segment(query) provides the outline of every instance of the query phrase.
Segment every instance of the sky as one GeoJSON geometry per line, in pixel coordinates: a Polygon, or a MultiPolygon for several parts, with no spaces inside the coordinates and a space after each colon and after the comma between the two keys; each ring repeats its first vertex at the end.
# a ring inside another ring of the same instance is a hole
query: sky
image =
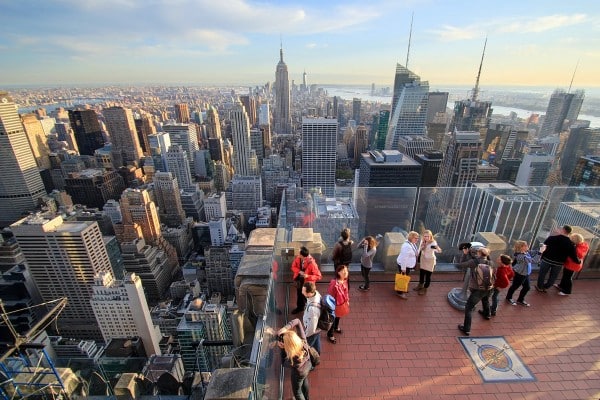
{"type": "Polygon", "coordinates": [[[236,0],[0,0],[0,87],[11,85],[143,84],[260,85],[274,81],[281,45],[291,80],[300,83],[305,70],[310,84],[359,84],[392,86],[396,63],[406,64],[411,18],[413,26],[408,67],[433,87],[447,85],[474,85],[487,36],[487,44],[479,85],[510,85],[568,87],[575,72],[572,88],[600,87],[600,1],[512,0],[482,2],[446,0],[348,0],[292,0],[270,1],[236,0]]]}

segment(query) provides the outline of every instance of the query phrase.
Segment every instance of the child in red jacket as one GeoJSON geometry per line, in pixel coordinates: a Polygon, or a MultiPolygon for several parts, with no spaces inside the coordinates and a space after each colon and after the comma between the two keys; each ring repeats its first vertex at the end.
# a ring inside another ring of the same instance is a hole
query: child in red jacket
{"type": "MultiPolygon", "coordinates": [[[[498,305],[498,297],[501,289],[503,289],[509,286],[511,281],[514,276],[514,272],[511,265],[512,264],[512,260],[510,256],[502,254],[496,261],[498,266],[496,272],[496,279],[494,283],[494,287],[492,290],[492,299],[490,311],[491,312],[491,316],[495,316],[497,311],[498,305]]],[[[482,310],[481,310],[478,312],[483,315],[485,319],[490,319],[490,316],[485,316],[482,310]]]]}

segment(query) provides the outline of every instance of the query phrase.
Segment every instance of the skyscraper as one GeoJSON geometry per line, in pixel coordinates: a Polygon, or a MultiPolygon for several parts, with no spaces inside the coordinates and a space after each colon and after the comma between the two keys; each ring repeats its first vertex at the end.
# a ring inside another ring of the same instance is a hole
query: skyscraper
{"type": "Polygon", "coordinates": [[[65,222],[60,216],[52,218],[37,214],[27,217],[11,225],[11,229],[26,259],[31,272],[44,302],[52,301],[64,297],[68,297],[68,304],[57,320],[57,328],[61,335],[73,338],[103,340],[90,303],[95,275],[102,273],[112,273],[109,257],[97,222],[85,221],[73,221],[65,222]]]}
{"type": "Polygon", "coordinates": [[[51,169],[49,156],[50,150],[47,143],[46,133],[45,132],[41,122],[37,118],[36,114],[26,114],[21,116],[22,122],[37,164],[40,169],[51,169]]]}
{"type": "Polygon", "coordinates": [[[176,121],[179,123],[190,123],[190,114],[188,104],[184,103],[179,103],[181,104],[176,104],[174,105],[176,121]]]}
{"type": "Polygon", "coordinates": [[[233,164],[235,174],[246,176],[250,175],[249,165],[250,161],[250,150],[251,146],[250,133],[250,126],[248,116],[241,102],[237,101],[234,107],[230,114],[232,134],[233,144],[233,164]]]}
{"type": "Polygon", "coordinates": [[[437,184],[438,187],[466,187],[470,182],[475,182],[477,175],[477,167],[481,154],[482,142],[479,136],[479,132],[464,132],[454,131],[447,148],[444,159],[441,166],[437,184]]]}
{"type": "Polygon", "coordinates": [[[338,124],[337,119],[315,118],[309,118],[303,117],[302,122],[302,184],[305,191],[309,191],[316,187],[320,187],[324,195],[332,198],[335,194],[335,177],[337,136],[338,124]]]}
{"type": "Polygon", "coordinates": [[[420,77],[400,64],[397,64],[394,85],[394,91],[392,99],[392,109],[388,126],[388,132],[386,136],[386,149],[398,149],[398,145],[399,137],[403,135],[425,135],[426,131],[427,106],[428,102],[429,85],[427,81],[421,82],[420,77]]]}
{"type": "Polygon", "coordinates": [[[206,112],[206,124],[208,139],[212,138],[221,139],[221,128],[219,116],[218,112],[213,106],[209,106],[206,112]]]}
{"type": "Polygon", "coordinates": [[[81,155],[89,155],[93,156],[95,151],[96,150],[104,146],[104,140],[101,127],[98,118],[98,116],[94,110],[69,110],[68,112],[70,124],[74,132],[74,135],[81,155]]]}
{"type": "Polygon", "coordinates": [[[38,204],[38,200],[46,194],[42,180],[37,165],[15,105],[12,99],[7,92],[0,92],[0,169],[1,173],[0,178],[0,226],[6,226],[20,218],[23,213],[34,211],[38,204]]]}
{"type": "Polygon", "coordinates": [[[274,120],[274,132],[278,134],[291,134],[290,97],[290,89],[287,66],[283,60],[283,49],[280,47],[280,60],[276,68],[276,78],[274,88],[275,93],[274,120]]]}
{"type": "Polygon", "coordinates": [[[566,124],[572,124],[577,120],[584,98],[584,91],[577,91],[573,93],[569,93],[557,88],[551,96],[540,132],[539,136],[544,137],[558,133],[567,128],[566,124]]]}
{"type": "Polygon", "coordinates": [[[562,152],[560,160],[560,166],[562,174],[562,179],[567,185],[573,176],[573,173],[580,158],[586,156],[600,155],[600,128],[591,128],[590,127],[573,127],[570,129],[569,136],[562,152]]]}
{"type": "Polygon", "coordinates": [[[133,273],[129,273],[120,281],[115,280],[111,274],[107,273],[97,274],[92,288],[93,292],[91,300],[91,305],[105,342],[111,339],[117,339],[139,337],[141,338],[147,356],[161,353],[159,346],[161,335],[159,328],[153,324],[140,277],[133,273]]]}
{"type": "Polygon", "coordinates": [[[165,160],[167,171],[171,172],[177,179],[179,184],[179,187],[185,191],[191,191],[194,189],[195,185],[192,178],[187,152],[179,145],[172,145],[169,150],[165,155],[165,160]]]}
{"type": "Polygon", "coordinates": [[[195,171],[194,153],[199,150],[199,147],[195,125],[185,123],[178,123],[174,124],[165,124],[163,127],[163,131],[169,133],[170,139],[172,145],[179,145],[187,154],[187,160],[189,164],[190,171],[195,171]]]}
{"type": "Polygon", "coordinates": [[[116,168],[129,165],[139,166],[140,159],[143,155],[136,131],[134,118],[131,109],[120,107],[110,107],[103,110],[103,114],[105,118],[106,126],[111,138],[112,147],[113,163],[116,168]]]}
{"type": "Polygon", "coordinates": [[[154,196],[159,212],[160,221],[170,227],[175,227],[184,223],[185,219],[185,213],[182,206],[179,187],[177,179],[171,172],[157,172],[154,177],[154,196]]]}

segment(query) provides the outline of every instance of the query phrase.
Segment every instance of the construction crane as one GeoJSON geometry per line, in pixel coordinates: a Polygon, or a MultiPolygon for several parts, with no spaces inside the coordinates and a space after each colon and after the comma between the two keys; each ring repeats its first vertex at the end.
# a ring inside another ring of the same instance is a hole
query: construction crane
{"type": "MultiPolygon", "coordinates": [[[[1,299],[0,300],[0,316],[10,331],[14,338],[14,343],[4,354],[0,356],[0,377],[0,398],[7,399],[15,398],[15,394],[19,398],[25,398],[29,396],[23,393],[20,386],[33,386],[38,387],[42,390],[47,387],[58,387],[62,393],[65,388],[59,372],[56,369],[51,359],[44,350],[45,345],[38,343],[31,343],[40,333],[42,333],[49,324],[53,322],[67,305],[67,298],[62,298],[43,304],[44,305],[56,303],[49,312],[24,334],[19,334],[11,323],[7,312],[1,299]],[[27,349],[32,349],[39,350],[47,361],[50,371],[48,372],[46,368],[39,368],[32,365],[27,353],[27,349]],[[22,381],[22,376],[33,375],[38,377],[41,375],[54,375],[56,378],[56,382],[49,383],[45,382],[41,379],[35,379],[30,376],[22,381]],[[23,364],[22,368],[14,368],[4,362],[11,358],[20,358],[23,364]],[[13,390],[8,389],[9,384],[13,390]]],[[[23,311],[18,309],[16,312],[23,311]]]]}

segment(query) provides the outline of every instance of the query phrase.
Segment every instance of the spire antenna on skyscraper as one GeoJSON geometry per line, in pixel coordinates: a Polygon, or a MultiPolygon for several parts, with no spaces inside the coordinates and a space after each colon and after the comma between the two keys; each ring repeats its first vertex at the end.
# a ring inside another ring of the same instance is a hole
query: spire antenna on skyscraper
{"type": "Polygon", "coordinates": [[[579,63],[579,59],[578,59],[574,70],[570,84],[567,93],[570,93],[574,79],[578,66],[579,63]]]}
{"type": "Polygon", "coordinates": [[[414,11],[411,15],[411,22],[410,27],[408,44],[406,60],[405,66],[408,70],[408,65],[409,59],[410,49],[412,34],[413,23],[414,15],[414,11]]]}
{"type": "Polygon", "coordinates": [[[487,43],[487,36],[486,36],[480,64],[476,80],[476,82],[472,95],[472,101],[477,101],[477,99],[479,91],[479,84],[482,67],[485,54],[485,51],[487,43]]]}

